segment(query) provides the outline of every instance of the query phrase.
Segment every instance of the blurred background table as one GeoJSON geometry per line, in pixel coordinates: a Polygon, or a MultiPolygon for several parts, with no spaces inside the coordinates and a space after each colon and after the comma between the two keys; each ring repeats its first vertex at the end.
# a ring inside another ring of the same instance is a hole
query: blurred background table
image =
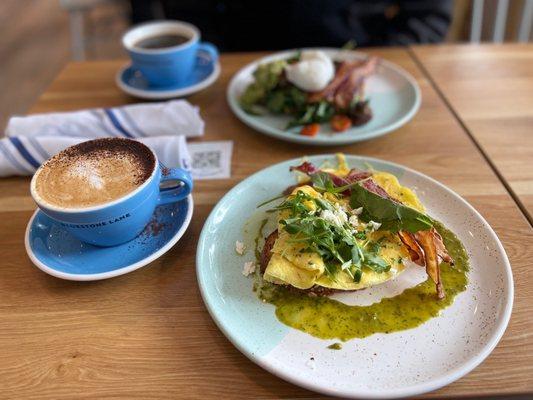
{"type": "MultiPolygon", "coordinates": [[[[443,47],[372,49],[368,51],[402,66],[414,76],[421,87],[423,99],[421,109],[410,123],[389,135],[368,142],[333,148],[304,147],[275,140],[248,129],[233,116],[225,100],[225,92],[229,79],[242,66],[263,54],[256,53],[222,55],[222,75],[212,87],[188,99],[199,107],[206,122],[206,136],[200,140],[234,140],[232,179],[196,182],[194,218],[186,234],[177,245],[162,258],[135,272],[106,281],[83,283],[63,281],[47,275],[32,266],[25,253],[23,239],[26,224],[35,207],[29,195],[27,177],[0,180],[0,220],[10,222],[0,226],[0,253],[2,257],[2,277],[0,281],[0,398],[69,399],[75,397],[177,398],[316,398],[320,396],[283,381],[252,363],[234,348],[217,328],[205,309],[197,286],[195,272],[195,252],[200,230],[213,206],[237,182],[272,163],[299,156],[339,151],[376,157],[400,163],[434,177],[463,196],[487,219],[502,241],[511,261],[515,282],[515,304],[510,324],[501,342],[488,359],[466,377],[425,397],[490,396],[533,393],[533,274],[533,229],[521,205],[523,178],[513,175],[512,156],[503,153],[494,129],[504,129],[507,123],[524,132],[531,129],[532,98],[522,92],[533,86],[533,74],[527,68],[527,60],[533,58],[533,46],[512,47],[516,67],[507,74],[521,74],[519,83],[506,76],[505,67],[509,53],[506,47],[454,47],[460,67],[453,62],[455,54],[443,47]],[[489,91],[499,70],[501,94],[511,105],[515,96],[530,103],[512,112],[487,98],[498,93],[489,91]],[[466,71],[469,62],[479,66],[477,72],[466,71]],[[506,79],[515,85],[512,90],[505,90],[506,79]],[[486,64],[502,68],[481,68],[486,64]],[[473,103],[481,105],[477,112],[473,103]]],[[[31,112],[43,112],[118,105],[134,101],[115,88],[114,76],[123,61],[70,63],[37,101],[31,112]]],[[[513,139],[531,149],[532,137],[524,134],[513,139]]],[[[533,161],[527,155],[516,163],[522,170],[533,161]]]]}
{"type": "Polygon", "coordinates": [[[414,55],[424,67],[445,100],[453,110],[463,127],[486,157],[529,218],[531,224],[533,220],[533,46],[529,44],[508,44],[504,46],[491,45],[473,46],[446,45],[437,47],[421,46],[413,48],[414,55]]]}

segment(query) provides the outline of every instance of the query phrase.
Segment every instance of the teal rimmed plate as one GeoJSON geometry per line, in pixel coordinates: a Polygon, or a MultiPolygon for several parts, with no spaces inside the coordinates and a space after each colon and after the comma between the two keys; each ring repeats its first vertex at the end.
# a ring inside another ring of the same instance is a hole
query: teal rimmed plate
{"type": "MultiPolygon", "coordinates": [[[[252,288],[254,279],[242,275],[244,262],[255,260],[253,242],[265,213],[257,205],[279,194],[295,180],[288,167],[301,163],[299,158],[271,166],[247,178],[227,193],[213,209],[202,230],[197,251],[197,277],[203,299],[210,314],[220,329],[235,346],[251,360],[274,374],[295,384],[329,395],[356,398],[393,398],[413,396],[440,388],[467,374],[487,357],[502,337],[510,317],[513,300],[513,281],[509,261],[499,240],[489,225],[477,211],[457,194],[429,177],[400,165],[372,158],[347,156],[350,166],[362,168],[369,164],[375,169],[394,173],[403,185],[414,189],[430,215],[442,222],[460,238],[469,254],[471,266],[468,286],[442,314],[413,329],[387,334],[378,334],[345,342],[339,352],[327,348],[336,340],[322,340],[288,327],[277,320],[274,307],[259,300],[252,288]],[[237,240],[246,242],[248,248],[244,255],[237,255],[234,244],[237,240]]],[[[396,279],[368,290],[335,295],[337,300],[348,303],[373,302],[397,293],[413,283],[400,278],[409,274],[407,270],[396,279]]],[[[312,156],[308,160],[319,165],[326,161],[335,162],[334,155],[312,156]]]]}
{"type": "MultiPolygon", "coordinates": [[[[227,99],[231,109],[243,123],[260,132],[281,140],[312,145],[336,145],[347,144],[371,139],[389,133],[407,123],[418,111],[421,101],[421,94],[416,80],[408,73],[397,65],[383,59],[377,69],[376,73],[366,80],[366,91],[374,116],[367,124],[359,127],[354,127],[342,133],[334,133],[328,124],[322,124],[320,133],[314,137],[303,136],[299,134],[300,128],[284,129],[291,118],[286,116],[274,115],[257,116],[246,113],[239,104],[239,99],[244,90],[253,80],[252,74],[259,64],[279,59],[287,58],[294,54],[297,50],[290,50],[262,58],[242,68],[232,79],[227,90],[227,99]]],[[[339,61],[349,59],[364,59],[368,57],[365,53],[328,48],[326,49],[304,49],[302,50],[322,50],[334,60],[339,61]]]]}

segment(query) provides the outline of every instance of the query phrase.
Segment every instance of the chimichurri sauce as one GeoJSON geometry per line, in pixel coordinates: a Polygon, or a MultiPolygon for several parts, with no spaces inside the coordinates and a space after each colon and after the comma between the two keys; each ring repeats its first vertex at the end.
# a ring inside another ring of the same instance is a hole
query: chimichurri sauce
{"type": "Polygon", "coordinates": [[[435,227],[442,237],[448,251],[455,261],[454,267],[446,263],[441,264],[441,277],[446,294],[444,299],[438,300],[435,291],[435,284],[429,279],[391,298],[384,298],[380,302],[367,306],[351,306],[327,297],[312,297],[292,292],[283,287],[263,282],[258,289],[260,298],[276,307],[276,316],[284,324],[322,339],[338,339],[345,341],[355,338],[363,338],[376,333],[389,333],[417,327],[428,320],[439,315],[442,310],[452,304],[456,296],[465,290],[467,285],[468,257],[463,245],[455,235],[440,223],[436,222],[435,227]]]}

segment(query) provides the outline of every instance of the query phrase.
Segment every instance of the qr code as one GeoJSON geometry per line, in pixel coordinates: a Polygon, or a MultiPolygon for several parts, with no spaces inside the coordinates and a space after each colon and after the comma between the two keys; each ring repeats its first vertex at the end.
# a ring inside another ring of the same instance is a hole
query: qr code
{"type": "Polygon", "coordinates": [[[205,151],[203,152],[198,152],[193,155],[192,166],[193,170],[206,170],[221,169],[221,151],[205,151]]]}
{"type": "Polygon", "coordinates": [[[194,179],[224,179],[230,177],[232,145],[231,141],[216,141],[214,142],[206,142],[192,143],[188,144],[190,157],[191,173],[194,179]]]}

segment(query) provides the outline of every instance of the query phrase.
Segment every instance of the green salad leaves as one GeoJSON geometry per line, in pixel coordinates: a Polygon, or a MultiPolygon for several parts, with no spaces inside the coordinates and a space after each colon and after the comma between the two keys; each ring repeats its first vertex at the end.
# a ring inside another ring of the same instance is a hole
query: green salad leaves
{"type": "Polygon", "coordinates": [[[297,52],[295,56],[286,60],[278,60],[259,65],[253,74],[255,80],[246,89],[239,100],[242,107],[247,113],[258,115],[264,114],[268,111],[274,114],[282,114],[296,117],[288,123],[287,129],[297,126],[305,125],[313,123],[321,123],[330,121],[336,111],[334,106],[325,100],[314,103],[308,103],[306,93],[284,79],[283,73],[284,67],[290,63],[298,60],[300,56],[297,52]]]}
{"type": "Polygon", "coordinates": [[[340,271],[346,271],[355,282],[360,282],[363,272],[363,267],[379,273],[389,271],[390,265],[379,256],[380,247],[378,243],[367,241],[365,233],[361,232],[354,234],[355,228],[349,224],[347,220],[336,223],[322,217],[324,211],[329,212],[335,212],[335,206],[327,200],[312,197],[302,191],[298,191],[294,196],[283,201],[275,210],[289,210],[289,216],[279,222],[284,230],[291,235],[290,242],[306,244],[304,251],[317,252],[325,262],[326,272],[331,279],[335,279],[335,275],[340,271]],[[314,212],[310,212],[307,202],[313,202],[317,208],[314,212]]]}
{"type": "Polygon", "coordinates": [[[433,225],[433,221],[426,215],[412,208],[386,198],[380,196],[366,189],[360,185],[356,185],[351,188],[350,206],[354,208],[363,207],[363,212],[359,217],[364,221],[373,221],[381,223],[381,229],[396,232],[402,230],[414,233],[420,231],[429,230],[433,225]]]}
{"type": "Polygon", "coordinates": [[[426,215],[387,196],[386,192],[368,176],[354,182],[320,170],[312,165],[302,165],[300,171],[304,171],[309,176],[312,187],[320,193],[330,195],[337,199],[348,196],[350,207],[343,206],[329,196],[321,197],[314,197],[298,189],[294,195],[283,195],[263,203],[259,207],[279,198],[285,198],[280,204],[269,211],[284,211],[285,218],[279,221],[282,229],[290,235],[289,242],[305,244],[301,251],[314,252],[320,255],[324,262],[327,275],[333,280],[338,272],[344,271],[356,282],[360,282],[365,269],[380,273],[390,271],[391,265],[380,256],[381,241],[369,240],[368,234],[376,229],[391,232],[405,231],[413,233],[431,230],[434,221],[426,215]],[[383,191],[382,195],[376,193],[371,189],[374,185],[377,192],[383,191]]]}

